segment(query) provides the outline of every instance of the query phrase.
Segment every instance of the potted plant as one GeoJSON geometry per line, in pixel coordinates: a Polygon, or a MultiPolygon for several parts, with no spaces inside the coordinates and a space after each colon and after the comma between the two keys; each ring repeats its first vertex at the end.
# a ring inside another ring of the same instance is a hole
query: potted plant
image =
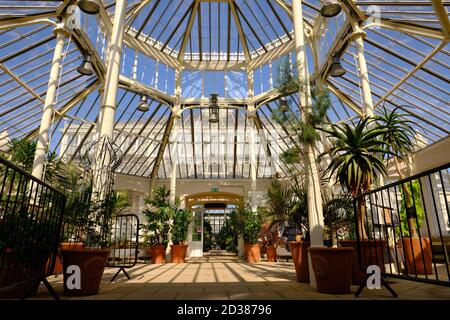
{"type": "MultiPolygon", "coordinates": [[[[382,141],[382,136],[387,130],[374,125],[373,126],[371,118],[363,118],[354,127],[345,123],[339,125],[331,124],[329,129],[322,128],[323,131],[327,133],[333,144],[327,152],[332,159],[325,172],[331,177],[335,175],[343,190],[349,192],[354,198],[370,190],[374,182],[376,182],[380,174],[386,175],[386,168],[382,158],[385,153],[390,153],[385,149],[388,142],[382,141]]],[[[366,205],[364,197],[358,199],[358,221],[357,230],[360,237],[361,252],[362,256],[366,258],[364,263],[373,264],[374,261],[378,261],[379,267],[384,268],[382,255],[386,250],[386,240],[375,240],[369,241],[366,230],[366,205]]],[[[341,246],[356,248],[356,241],[340,241],[341,246]]],[[[357,269],[353,271],[358,275],[367,268],[364,264],[363,270],[357,269]]],[[[359,276],[354,276],[353,280],[361,280],[359,276]]]]}
{"type": "Polygon", "coordinates": [[[262,226],[262,217],[260,211],[252,212],[251,210],[244,208],[239,211],[239,214],[243,216],[244,224],[244,228],[243,233],[245,244],[245,254],[249,263],[255,263],[260,261],[260,255],[261,257],[260,249],[260,245],[258,242],[262,226]]]}
{"type": "MultiPolygon", "coordinates": [[[[314,226],[309,226],[319,233],[323,228],[321,224],[322,206],[316,205],[311,201],[307,202],[305,198],[315,199],[320,203],[324,194],[317,165],[316,143],[321,137],[318,130],[327,123],[327,112],[332,104],[326,87],[322,85],[310,86],[309,82],[302,83],[292,68],[290,62],[286,59],[280,66],[278,77],[278,90],[281,97],[278,109],[272,113],[272,118],[292,134],[297,136],[298,143],[292,148],[282,154],[281,159],[288,165],[293,165],[288,169],[301,177],[306,187],[302,189],[307,209],[302,214],[318,216],[318,224],[314,226]],[[308,174],[298,174],[299,170],[297,164],[302,164],[308,174]],[[300,103],[292,103],[297,97],[292,93],[297,93],[301,90],[300,103]]],[[[308,258],[306,252],[309,243],[297,241],[291,244],[293,257],[296,264],[297,277],[299,281],[309,281],[309,271],[306,277],[306,270],[308,263],[308,258]]],[[[305,236],[308,240],[308,231],[305,236]]]]}
{"type": "Polygon", "coordinates": [[[266,251],[267,257],[267,261],[270,262],[276,262],[276,249],[280,239],[279,235],[278,226],[279,225],[275,224],[271,223],[267,223],[263,224],[260,236],[261,240],[262,238],[262,243],[263,247],[266,251]]]}
{"type": "Polygon", "coordinates": [[[171,211],[172,209],[169,200],[170,191],[165,186],[154,189],[153,198],[145,200],[146,204],[152,206],[143,211],[147,219],[146,230],[148,232],[147,239],[149,244],[151,245],[149,255],[151,256],[151,260],[153,264],[165,263],[165,253],[169,240],[171,211]]]}
{"type": "Polygon", "coordinates": [[[65,249],[61,251],[63,264],[64,276],[64,294],[71,296],[84,296],[97,294],[99,290],[102,277],[111,251],[109,247],[111,235],[111,226],[115,203],[117,202],[117,194],[113,191],[103,196],[103,200],[97,193],[93,195],[84,201],[80,207],[81,211],[77,220],[76,231],[74,237],[74,242],[84,242],[84,249],[65,249]],[[68,270],[69,267],[74,265],[80,267],[81,282],[79,287],[72,287],[68,285],[68,278],[73,270],[68,270]]]}
{"type": "MultiPolygon", "coordinates": [[[[409,183],[403,183],[401,186],[401,192],[403,200],[400,215],[402,226],[402,243],[408,272],[420,275],[432,274],[432,249],[429,237],[419,237],[418,230],[423,222],[424,216],[420,185],[417,181],[409,183]]],[[[414,151],[413,139],[415,132],[411,125],[413,122],[407,118],[407,115],[397,112],[398,107],[389,112],[384,105],[379,115],[375,116],[375,121],[379,127],[387,129],[382,135],[382,139],[387,142],[385,149],[391,157],[386,159],[386,161],[392,160],[396,171],[400,180],[404,179],[405,175],[399,166],[403,162],[407,168],[409,164],[408,155],[414,151]]]]}
{"type": "Polygon", "coordinates": [[[191,214],[189,211],[175,207],[172,210],[172,217],[173,221],[171,230],[172,242],[171,249],[172,263],[185,263],[186,253],[188,247],[186,243],[188,236],[188,229],[190,222],[190,218],[191,214]]]}
{"type": "Polygon", "coordinates": [[[307,248],[310,246],[308,228],[308,215],[306,199],[306,191],[300,185],[295,177],[290,185],[284,186],[277,180],[272,181],[271,185],[268,191],[266,201],[266,205],[269,217],[272,219],[272,223],[287,225],[288,233],[293,235],[288,243],[292,256],[296,272],[298,282],[309,282],[309,269],[307,248]],[[297,228],[303,231],[303,237],[297,240],[295,236],[297,228]]]}

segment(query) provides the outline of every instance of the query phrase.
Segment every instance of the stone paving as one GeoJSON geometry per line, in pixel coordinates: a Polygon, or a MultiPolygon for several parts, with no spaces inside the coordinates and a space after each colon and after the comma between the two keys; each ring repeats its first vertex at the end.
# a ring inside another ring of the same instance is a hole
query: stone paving
{"type": "MultiPolygon", "coordinates": [[[[187,299],[191,300],[202,299],[227,300],[242,299],[269,300],[292,299],[304,300],[337,299],[357,299],[361,300],[394,299],[385,288],[378,290],[371,290],[365,289],[359,298],[355,298],[353,293],[340,295],[321,294],[307,284],[296,282],[294,268],[292,262],[282,262],[274,263],[262,262],[255,264],[249,264],[238,259],[234,256],[211,256],[189,260],[187,264],[174,264],[170,263],[157,265],[140,263],[127,271],[132,280],[128,280],[122,273],[113,284],[109,281],[118,269],[106,268],[99,295],[84,297],[67,297],[63,296],[62,275],[48,278],[62,299],[105,300],[150,300],[187,299]]],[[[394,279],[388,279],[389,283],[399,295],[399,299],[450,299],[450,288],[410,281],[394,279]]],[[[32,299],[51,299],[50,295],[41,284],[40,292],[32,299]]],[[[351,291],[356,292],[357,287],[353,286],[351,291]]]]}

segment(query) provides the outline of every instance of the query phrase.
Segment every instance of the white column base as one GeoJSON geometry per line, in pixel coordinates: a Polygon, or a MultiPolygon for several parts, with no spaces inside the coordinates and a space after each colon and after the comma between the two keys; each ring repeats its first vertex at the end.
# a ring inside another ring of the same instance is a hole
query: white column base
{"type": "Polygon", "coordinates": [[[238,249],[238,257],[240,257],[240,258],[245,256],[245,252],[244,239],[243,235],[239,235],[238,238],[237,251],[238,249]]]}

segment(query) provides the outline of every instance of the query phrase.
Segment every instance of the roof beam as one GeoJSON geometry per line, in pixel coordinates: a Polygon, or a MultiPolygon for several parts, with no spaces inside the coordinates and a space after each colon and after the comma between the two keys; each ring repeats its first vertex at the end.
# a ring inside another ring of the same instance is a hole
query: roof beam
{"type": "Polygon", "coordinates": [[[327,86],[330,92],[331,92],[335,95],[343,102],[348,106],[361,117],[363,116],[363,112],[351,98],[336,87],[332,83],[328,81],[327,86]]]}
{"type": "Polygon", "coordinates": [[[386,29],[397,31],[409,34],[417,35],[440,40],[445,40],[446,36],[439,30],[432,28],[424,26],[417,25],[410,23],[399,22],[389,19],[380,18],[378,21],[367,24],[362,27],[362,29],[372,28],[374,26],[379,26],[386,29]]]}
{"type": "Polygon", "coordinates": [[[42,23],[56,26],[56,22],[52,20],[48,19],[55,16],[55,14],[53,13],[46,13],[44,14],[29,16],[10,18],[4,18],[0,19],[0,30],[2,29],[6,29],[24,26],[33,24],[42,23]]]}
{"type": "Polygon", "coordinates": [[[173,129],[176,115],[173,113],[171,113],[170,117],[166,126],[163,136],[155,161],[150,177],[150,195],[152,194],[152,190],[157,177],[159,168],[164,155],[165,150],[169,142],[169,140],[172,130],[173,129]]]}
{"type": "MultiPolygon", "coordinates": [[[[292,21],[293,19],[293,10],[291,6],[286,3],[282,0],[272,0],[274,1],[286,12],[291,19],[292,21]]],[[[313,29],[314,29],[312,25],[308,22],[305,19],[304,21],[304,25],[305,31],[307,30],[312,33],[313,29]]]]}
{"type": "Polygon", "coordinates": [[[201,0],[195,0],[195,2],[194,2],[186,29],[185,33],[183,36],[182,44],[181,44],[179,52],[178,59],[179,62],[183,61],[184,55],[186,51],[187,43],[191,34],[191,33],[195,19],[196,16],[200,5],[201,0]]]}
{"type": "Polygon", "coordinates": [[[236,7],[236,5],[235,0],[229,0],[229,4],[232,14],[233,15],[240,39],[243,47],[245,57],[247,61],[251,61],[251,57],[247,42],[238,13],[236,7]]]}
{"type": "MultiPolygon", "coordinates": [[[[60,119],[75,106],[81,101],[86,98],[91,93],[95,90],[97,89],[99,82],[98,78],[96,80],[91,83],[85,90],[78,95],[75,96],[70,100],[63,106],[55,112],[54,120],[52,121],[57,121],[60,119]]],[[[39,126],[38,126],[27,133],[26,138],[29,139],[36,137],[39,132],[39,126]]]]}
{"type": "Polygon", "coordinates": [[[30,93],[37,99],[43,103],[45,103],[45,100],[30,87],[23,81],[21,80],[19,76],[18,76],[12,71],[4,65],[1,62],[0,65],[0,69],[1,69],[7,74],[10,76],[24,88],[30,93]]]}
{"type": "Polygon", "coordinates": [[[444,40],[440,45],[435,48],[432,52],[419,63],[407,74],[390,90],[374,105],[374,109],[386,100],[387,96],[388,97],[394,92],[419,70],[430,60],[445,47],[447,43],[444,40]]]}
{"type": "Polygon", "coordinates": [[[134,7],[128,12],[126,14],[126,20],[129,20],[130,18],[134,20],[139,14],[144,7],[151,2],[153,1],[151,0],[144,0],[139,3],[136,3],[134,7]]]}
{"type": "Polygon", "coordinates": [[[151,87],[145,85],[134,80],[128,78],[120,74],[119,79],[119,86],[124,89],[138,93],[143,94],[154,100],[169,106],[174,104],[175,98],[161,91],[151,87]]]}
{"type": "Polygon", "coordinates": [[[443,4],[442,0],[431,0],[432,5],[437,17],[440,22],[446,39],[448,40],[450,37],[450,23],[447,12],[443,4]]]}

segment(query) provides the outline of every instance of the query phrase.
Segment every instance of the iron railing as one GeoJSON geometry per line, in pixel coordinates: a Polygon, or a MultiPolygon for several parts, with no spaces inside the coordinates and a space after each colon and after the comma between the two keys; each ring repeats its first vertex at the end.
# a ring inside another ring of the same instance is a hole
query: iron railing
{"type": "Polygon", "coordinates": [[[421,173],[366,193],[356,197],[354,201],[356,230],[356,245],[360,267],[364,272],[369,265],[378,265],[383,275],[387,276],[441,285],[450,286],[450,263],[449,259],[450,241],[450,214],[449,209],[450,191],[450,163],[438,168],[421,173]],[[362,236],[365,231],[366,237],[362,236]]]}
{"type": "Polygon", "coordinates": [[[62,231],[63,213],[66,199],[63,194],[49,185],[31,175],[15,165],[0,157],[0,298],[26,298],[35,292],[42,281],[56,300],[58,296],[47,281],[46,278],[51,275],[55,264],[55,260],[62,231]]]}
{"type": "Polygon", "coordinates": [[[133,214],[116,215],[112,225],[110,246],[111,252],[107,265],[107,267],[120,268],[111,280],[111,282],[115,280],[118,275],[122,271],[129,280],[130,278],[125,269],[134,267],[137,263],[139,250],[138,248],[139,242],[139,229],[140,225],[138,216],[133,214]]]}

